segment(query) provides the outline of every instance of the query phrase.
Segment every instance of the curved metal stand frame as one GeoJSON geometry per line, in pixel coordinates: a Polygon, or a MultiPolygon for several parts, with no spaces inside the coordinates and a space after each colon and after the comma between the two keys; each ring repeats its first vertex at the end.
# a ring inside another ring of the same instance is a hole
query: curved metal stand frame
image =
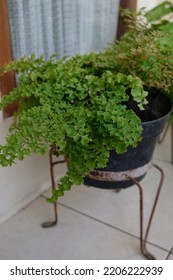
{"type": "Polygon", "coordinates": [[[163,183],[164,175],[163,170],[158,166],[154,164],[152,165],[159,171],[160,171],[161,176],[159,184],[154,201],[151,212],[146,230],[145,237],[143,233],[144,232],[143,227],[143,190],[141,184],[135,179],[130,177],[130,178],[138,188],[139,189],[140,201],[140,247],[142,254],[148,259],[153,260],[156,258],[147,250],[146,246],[147,240],[151,226],[151,225],[156,207],[160,193],[163,183]]]}
{"type": "Polygon", "coordinates": [[[160,137],[158,141],[159,144],[163,143],[163,142],[165,138],[169,128],[171,127],[171,161],[173,165],[173,123],[170,123],[168,122],[165,129],[163,133],[160,137]]]}
{"type": "MultiPolygon", "coordinates": [[[[64,163],[66,160],[53,161],[53,154],[51,149],[49,152],[49,156],[50,170],[51,184],[52,190],[55,190],[56,186],[54,172],[54,165],[62,163],[64,163]]],[[[44,228],[47,228],[55,226],[58,222],[58,214],[57,203],[54,203],[54,220],[52,221],[45,222],[40,225],[44,228]]]]}
{"type": "Polygon", "coordinates": [[[161,144],[162,144],[165,138],[170,126],[170,123],[169,122],[167,123],[162,135],[161,134],[158,140],[158,143],[161,144]]]}
{"type": "MultiPolygon", "coordinates": [[[[161,189],[163,184],[164,176],[163,170],[158,166],[155,164],[153,164],[153,168],[154,167],[159,171],[161,175],[159,183],[154,201],[150,215],[148,223],[145,234],[144,236],[143,217],[143,211],[144,213],[143,206],[143,190],[141,185],[136,179],[132,177],[127,177],[134,182],[134,185],[136,185],[139,191],[140,214],[140,245],[141,253],[148,259],[153,260],[156,258],[147,250],[146,246],[147,240],[151,226],[154,214],[159,197],[161,189]]],[[[62,163],[63,163],[67,160],[53,161],[53,155],[51,149],[49,155],[50,165],[50,173],[52,186],[52,190],[54,190],[56,186],[55,187],[54,169],[54,165],[62,163]]],[[[52,221],[46,222],[42,224],[43,229],[44,228],[48,228],[54,226],[58,223],[58,214],[57,203],[54,203],[54,220],[52,221]]]]}

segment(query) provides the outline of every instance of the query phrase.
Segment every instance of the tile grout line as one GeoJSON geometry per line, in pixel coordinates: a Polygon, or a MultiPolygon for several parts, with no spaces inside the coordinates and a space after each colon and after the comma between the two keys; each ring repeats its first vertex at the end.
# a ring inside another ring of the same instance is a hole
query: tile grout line
{"type": "Polygon", "coordinates": [[[165,260],[169,260],[169,258],[173,253],[173,245],[169,252],[166,258],[165,259],[165,260]]]}

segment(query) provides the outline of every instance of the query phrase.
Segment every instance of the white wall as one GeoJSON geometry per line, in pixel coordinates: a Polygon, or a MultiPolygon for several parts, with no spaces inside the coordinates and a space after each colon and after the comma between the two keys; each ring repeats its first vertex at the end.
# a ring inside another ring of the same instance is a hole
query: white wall
{"type": "Polygon", "coordinates": [[[145,8],[150,9],[152,8],[156,5],[164,1],[162,0],[138,0],[137,3],[137,8],[139,9],[143,7],[147,7],[145,8]]]}
{"type": "MultiPolygon", "coordinates": [[[[22,208],[31,201],[43,191],[49,187],[49,172],[48,161],[47,156],[43,158],[37,156],[33,156],[28,158],[23,161],[18,163],[11,167],[0,167],[0,223],[8,218],[22,208]]],[[[2,120],[1,116],[1,127],[0,131],[1,139],[1,143],[2,143],[8,130],[9,124],[10,126],[11,119],[2,120]]]]}
{"type": "MultiPolygon", "coordinates": [[[[42,156],[34,155],[29,157],[22,161],[20,161],[11,167],[0,167],[0,223],[2,223],[20,210],[51,186],[50,180],[49,167],[49,160],[48,155],[42,156]]],[[[0,114],[0,142],[3,143],[12,119],[10,118],[3,120],[0,114]]],[[[57,173],[58,167],[55,173],[56,173],[56,180],[58,180],[61,173],[58,171],[57,173]]]]}

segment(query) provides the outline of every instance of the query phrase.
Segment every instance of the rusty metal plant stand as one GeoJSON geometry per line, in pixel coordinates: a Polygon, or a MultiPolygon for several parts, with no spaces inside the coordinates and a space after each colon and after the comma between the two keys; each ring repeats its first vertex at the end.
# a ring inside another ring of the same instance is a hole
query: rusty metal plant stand
{"type": "MultiPolygon", "coordinates": [[[[134,182],[134,185],[136,185],[139,191],[140,215],[139,214],[140,220],[140,247],[141,253],[148,259],[153,260],[156,258],[147,250],[146,246],[147,240],[151,226],[154,214],[159,197],[161,189],[163,184],[164,176],[163,170],[157,165],[156,164],[152,164],[153,167],[157,169],[160,173],[161,176],[157,190],[152,208],[149,219],[145,234],[144,235],[143,216],[143,190],[141,185],[136,179],[132,177],[127,177],[134,182]]],[[[51,151],[51,149],[49,154],[50,166],[50,173],[52,186],[52,190],[54,190],[56,186],[55,182],[54,173],[54,165],[62,163],[64,163],[66,160],[53,161],[53,155],[51,151]]],[[[58,218],[57,203],[54,203],[54,220],[52,221],[46,222],[42,224],[42,227],[46,228],[54,226],[58,223],[58,218]]]]}
{"type": "Polygon", "coordinates": [[[154,167],[160,172],[161,176],[160,180],[156,194],[152,208],[149,219],[145,234],[144,236],[143,223],[143,190],[141,184],[134,178],[130,177],[130,178],[138,188],[139,189],[140,199],[140,247],[142,254],[148,259],[153,260],[156,258],[147,250],[146,246],[147,240],[151,226],[151,225],[156,207],[160,193],[163,183],[164,175],[163,171],[158,165],[154,164],[153,163],[153,167],[154,167]]]}
{"type": "MultiPolygon", "coordinates": [[[[54,165],[62,163],[64,163],[66,160],[53,161],[53,154],[51,149],[50,148],[49,155],[50,170],[51,184],[52,190],[55,190],[56,186],[54,174],[54,165]]],[[[48,221],[41,224],[43,225],[40,225],[44,228],[47,228],[55,226],[58,222],[58,214],[57,203],[54,203],[54,220],[52,221],[48,221]]]]}
{"type": "Polygon", "coordinates": [[[164,140],[169,129],[170,127],[171,131],[171,162],[173,165],[173,123],[170,123],[168,122],[165,129],[163,133],[160,137],[158,141],[159,144],[162,144],[164,140]]]}

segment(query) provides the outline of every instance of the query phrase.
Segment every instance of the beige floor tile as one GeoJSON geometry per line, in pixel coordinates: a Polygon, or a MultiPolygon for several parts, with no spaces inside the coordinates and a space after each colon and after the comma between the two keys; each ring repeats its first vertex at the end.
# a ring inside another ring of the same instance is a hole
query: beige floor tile
{"type": "MultiPolygon", "coordinates": [[[[5,260],[10,259],[74,259],[125,259],[130,260],[136,259],[141,260],[145,258],[140,254],[139,244],[139,240],[117,230],[109,227],[88,217],[62,206],[59,207],[61,214],[58,225],[52,228],[44,229],[40,227],[40,221],[50,220],[52,215],[49,205],[45,204],[43,197],[38,199],[3,225],[0,229],[0,238],[1,242],[0,247],[0,258],[5,260]]],[[[150,246],[153,252],[161,259],[165,258],[166,252],[157,248],[150,246]]]]}
{"type": "MultiPolygon", "coordinates": [[[[82,212],[112,225],[123,230],[128,233],[132,234],[139,237],[139,197],[138,188],[134,186],[118,193],[112,190],[106,190],[90,187],[80,186],[78,187],[74,187],[71,191],[66,193],[64,197],[60,198],[60,203],[82,212]]],[[[166,162],[155,160],[155,161],[164,171],[165,175],[165,179],[154,216],[150,234],[149,237],[149,241],[168,250],[172,243],[173,229],[173,225],[172,221],[173,211],[172,203],[173,199],[172,172],[173,166],[166,162]]],[[[153,167],[141,183],[143,187],[144,197],[144,225],[146,226],[156,192],[159,181],[160,175],[153,167]]],[[[59,215],[61,218],[61,211],[59,211],[59,215]]],[[[49,195],[48,191],[45,195],[49,195]]]]}

